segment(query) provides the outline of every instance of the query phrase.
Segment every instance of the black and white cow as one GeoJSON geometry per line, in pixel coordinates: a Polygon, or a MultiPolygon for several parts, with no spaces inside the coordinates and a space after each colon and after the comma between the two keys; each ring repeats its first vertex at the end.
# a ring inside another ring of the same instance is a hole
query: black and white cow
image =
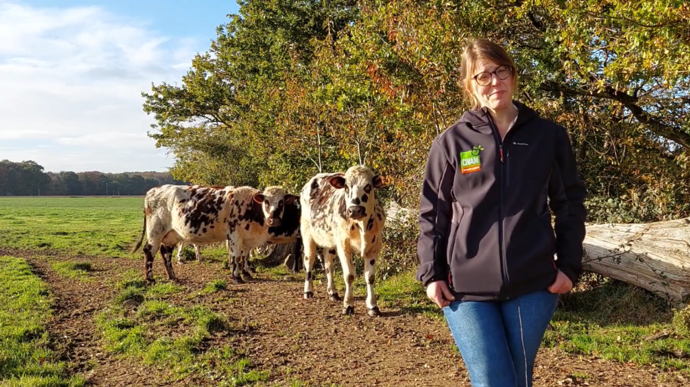
{"type": "MultiPolygon", "coordinates": [[[[146,243],[143,248],[145,259],[145,274],[147,281],[153,282],[152,264],[154,255],[160,249],[168,278],[174,280],[175,276],[171,262],[173,248],[180,242],[191,244],[205,244],[227,241],[229,252],[229,264],[236,282],[242,281],[240,274],[249,275],[244,265],[250,250],[267,242],[270,238],[269,229],[279,230],[286,205],[292,206],[297,200],[297,196],[288,194],[280,187],[269,187],[262,191],[251,187],[218,187],[165,185],[148,190],[144,204],[144,224],[141,238],[132,251],[136,251],[146,237],[146,243]]],[[[282,235],[275,237],[281,240],[285,239],[282,235]]]]}
{"type": "Polygon", "coordinates": [[[369,315],[374,316],[380,315],[374,290],[374,265],[382,246],[381,235],[385,221],[384,212],[376,197],[376,189],[382,187],[382,179],[368,168],[360,165],[349,168],[345,173],[316,174],[303,188],[300,195],[300,202],[302,207],[301,234],[304,246],[304,259],[306,274],[304,293],[305,299],[313,297],[312,272],[315,259],[317,246],[322,248],[327,281],[327,292],[332,300],[340,300],[333,282],[333,257],[337,254],[340,260],[345,281],[344,314],[349,315],[354,313],[353,284],[356,274],[352,259],[353,252],[364,258],[364,274],[367,287],[366,303],[369,315]]]}
{"type": "MultiPolygon", "coordinates": [[[[283,219],[279,226],[273,226],[268,229],[269,236],[267,242],[269,244],[282,244],[291,242],[299,238],[300,218],[301,211],[299,202],[297,200],[286,203],[284,208],[283,219]]],[[[184,242],[180,242],[177,246],[177,260],[178,264],[184,264],[182,257],[184,242]]],[[[200,247],[198,244],[193,244],[195,252],[195,260],[201,261],[200,247]]],[[[295,247],[295,256],[299,256],[301,248],[301,239],[295,247]]],[[[250,268],[247,261],[242,263],[247,267],[242,269],[246,277],[246,272],[254,270],[250,268]]],[[[229,242],[227,246],[229,252],[229,242]]],[[[297,272],[297,268],[292,269],[297,272]]],[[[296,264],[300,261],[295,260],[296,264]]]]}

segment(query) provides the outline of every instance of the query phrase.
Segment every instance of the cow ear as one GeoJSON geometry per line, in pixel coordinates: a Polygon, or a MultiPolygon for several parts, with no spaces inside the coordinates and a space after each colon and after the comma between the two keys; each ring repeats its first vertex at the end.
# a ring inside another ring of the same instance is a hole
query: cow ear
{"type": "Polygon", "coordinates": [[[345,187],[345,183],[346,183],[345,179],[341,176],[334,176],[329,179],[329,183],[335,188],[337,189],[341,189],[345,187]]]}
{"type": "Polygon", "coordinates": [[[286,194],[284,198],[286,204],[293,204],[299,201],[299,196],[290,194],[286,194]]]}
{"type": "Polygon", "coordinates": [[[265,195],[261,194],[262,193],[258,193],[253,196],[253,200],[257,203],[262,203],[265,199],[265,195]]]}
{"type": "Polygon", "coordinates": [[[383,180],[380,175],[376,175],[372,180],[373,185],[376,189],[380,188],[384,186],[383,181],[383,180]]]}

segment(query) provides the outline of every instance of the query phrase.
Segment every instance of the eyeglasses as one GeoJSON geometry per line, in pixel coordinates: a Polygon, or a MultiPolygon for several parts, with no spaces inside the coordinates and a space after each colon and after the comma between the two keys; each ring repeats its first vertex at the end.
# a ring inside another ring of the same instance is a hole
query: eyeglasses
{"type": "Polygon", "coordinates": [[[512,72],[511,66],[503,65],[490,72],[482,72],[474,76],[473,79],[481,86],[485,86],[490,84],[492,80],[492,75],[495,74],[498,80],[504,80],[511,76],[512,72]]]}

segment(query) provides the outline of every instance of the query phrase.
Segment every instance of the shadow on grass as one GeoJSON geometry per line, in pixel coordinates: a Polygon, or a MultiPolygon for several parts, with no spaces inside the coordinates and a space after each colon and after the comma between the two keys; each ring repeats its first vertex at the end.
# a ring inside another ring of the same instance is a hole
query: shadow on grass
{"type": "Polygon", "coordinates": [[[615,280],[591,273],[586,273],[575,291],[561,296],[556,315],[554,319],[566,319],[572,322],[584,322],[593,323],[603,327],[612,325],[645,326],[656,323],[663,324],[670,323],[673,318],[673,307],[669,302],[646,290],[615,280]]]}

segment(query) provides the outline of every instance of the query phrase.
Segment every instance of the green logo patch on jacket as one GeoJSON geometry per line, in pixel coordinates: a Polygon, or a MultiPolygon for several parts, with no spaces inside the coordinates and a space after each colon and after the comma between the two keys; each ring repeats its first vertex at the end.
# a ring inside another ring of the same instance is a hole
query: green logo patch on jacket
{"type": "Polygon", "coordinates": [[[481,171],[481,162],[480,151],[485,150],[481,145],[477,145],[472,150],[460,152],[460,159],[461,173],[466,174],[481,171]]]}

